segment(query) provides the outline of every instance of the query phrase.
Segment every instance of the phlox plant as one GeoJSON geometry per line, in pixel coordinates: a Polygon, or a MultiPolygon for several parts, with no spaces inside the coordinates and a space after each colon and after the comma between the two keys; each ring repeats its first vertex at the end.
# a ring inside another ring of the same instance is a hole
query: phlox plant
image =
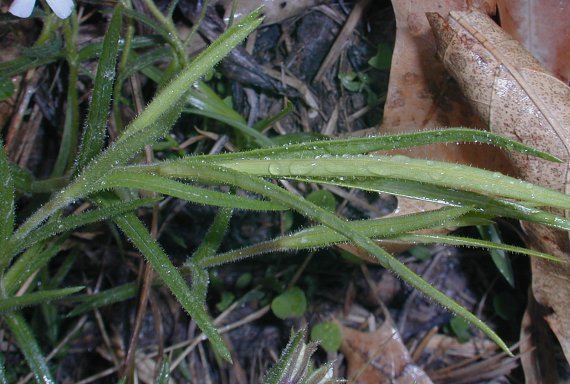
{"type": "MultiPolygon", "coordinates": [[[[5,151],[0,151],[0,307],[0,318],[22,352],[38,383],[54,383],[49,363],[21,309],[74,295],[84,287],[44,287],[26,284],[56,256],[70,233],[85,225],[106,221],[116,226],[154,269],[160,283],[167,287],[223,359],[231,361],[230,353],[205,307],[209,268],[278,250],[314,249],[351,241],[413,287],[478,328],[510,355],[509,347],[484,322],[431,285],[382,248],[375,240],[388,239],[418,243],[436,243],[486,247],[557,260],[543,253],[486,241],[453,236],[416,234],[419,229],[450,227],[490,222],[499,216],[534,222],[566,230],[570,229],[569,220],[548,212],[545,208],[570,209],[570,196],[497,173],[461,165],[370,153],[433,143],[480,142],[552,161],[560,160],[512,140],[489,133],[461,128],[343,140],[324,140],[278,146],[273,139],[252,128],[201,81],[230,50],[244,40],[263,21],[258,10],[228,28],[217,40],[195,57],[188,57],[187,48],[191,36],[180,38],[172,20],[173,6],[162,13],[151,0],[144,0],[153,18],[135,12],[128,1],[118,2],[112,11],[104,41],[77,49],[78,21],[74,10],[66,20],[55,19],[53,14],[44,16],[44,28],[35,47],[51,46],[43,57],[28,55],[0,64],[0,75],[7,79],[35,67],[65,59],[69,68],[67,98],[61,146],[51,177],[40,179],[8,161],[5,151]],[[177,268],[136,214],[166,196],[219,207],[214,229],[208,234],[207,243],[177,268]],[[348,221],[277,185],[280,179],[340,186],[442,203],[445,207],[434,211],[374,220],[348,221]],[[182,113],[193,113],[224,122],[250,146],[245,151],[212,155],[195,155],[145,163],[138,154],[165,137],[182,113]],[[224,253],[216,252],[234,209],[260,211],[296,211],[315,224],[290,235],[224,253]],[[137,72],[156,83],[156,95],[132,121],[123,125],[120,115],[121,90],[126,79],[137,72]],[[80,116],[76,84],[83,62],[99,58],[89,108],[84,119],[80,116]],[[51,198],[32,212],[16,209],[19,197],[49,193],[51,198]],[[157,33],[152,36],[135,36],[132,22],[142,22],[157,33]],[[72,215],[65,209],[79,201],[89,203],[91,208],[72,215]],[[108,140],[109,119],[113,119],[120,132],[115,140],[108,140]],[[61,27],[64,45],[49,44],[57,39],[61,27]],[[207,186],[230,186],[228,193],[207,186]],[[141,197],[140,191],[155,193],[152,197],[141,197]],[[192,276],[190,285],[185,275],[192,276]],[[251,194],[237,194],[241,190],[251,194]]],[[[283,371],[272,370],[267,382],[279,382],[289,363],[282,363],[283,371]]],[[[302,344],[300,333],[295,333],[288,354],[302,344]]],[[[322,381],[329,377],[326,369],[317,375],[322,381]]],[[[6,367],[0,366],[0,378],[6,379],[6,367]]]]}

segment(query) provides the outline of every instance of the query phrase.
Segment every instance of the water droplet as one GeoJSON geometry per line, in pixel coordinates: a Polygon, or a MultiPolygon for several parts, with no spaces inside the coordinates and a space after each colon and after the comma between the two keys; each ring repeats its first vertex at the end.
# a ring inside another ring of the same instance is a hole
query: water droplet
{"type": "Polygon", "coordinates": [[[281,165],[274,163],[271,164],[270,163],[268,168],[269,174],[274,175],[276,176],[281,175],[282,169],[281,165]]]}

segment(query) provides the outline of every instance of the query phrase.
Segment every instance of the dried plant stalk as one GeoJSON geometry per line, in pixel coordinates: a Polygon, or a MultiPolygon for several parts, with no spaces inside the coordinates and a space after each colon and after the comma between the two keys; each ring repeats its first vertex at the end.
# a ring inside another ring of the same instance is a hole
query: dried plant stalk
{"type": "MultiPolygon", "coordinates": [[[[477,11],[464,12],[451,12],[447,20],[436,13],[426,14],[436,36],[438,53],[448,71],[452,74],[473,106],[487,123],[492,132],[504,135],[553,154],[562,159],[562,163],[552,163],[520,154],[509,154],[521,176],[530,181],[567,193],[570,188],[568,165],[570,149],[570,88],[545,70],[536,59],[486,15],[477,11]]],[[[545,318],[561,344],[567,358],[570,362],[570,286],[568,282],[570,275],[570,245],[568,234],[532,224],[523,223],[532,247],[563,258],[567,263],[550,263],[535,258],[531,260],[533,272],[533,292],[538,302],[551,311],[545,318]]]]}

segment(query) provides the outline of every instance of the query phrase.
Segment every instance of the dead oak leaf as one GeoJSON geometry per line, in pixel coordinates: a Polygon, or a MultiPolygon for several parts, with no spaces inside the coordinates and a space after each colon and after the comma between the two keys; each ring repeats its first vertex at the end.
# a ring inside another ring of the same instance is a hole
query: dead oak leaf
{"type": "Polygon", "coordinates": [[[347,327],[341,326],[343,341],[340,349],[346,357],[348,365],[348,379],[350,383],[367,384],[380,384],[384,383],[401,384],[428,384],[433,383],[422,369],[414,364],[407,349],[403,343],[401,337],[390,320],[386,320],[381,327],[372,332],[363,332],[347,327]]]}

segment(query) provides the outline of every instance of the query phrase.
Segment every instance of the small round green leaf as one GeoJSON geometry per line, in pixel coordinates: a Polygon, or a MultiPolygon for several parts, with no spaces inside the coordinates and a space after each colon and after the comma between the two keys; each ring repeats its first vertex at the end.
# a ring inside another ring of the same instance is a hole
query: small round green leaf
{"type": "Polygon", "coordinates": [[[251,282],[253,277],[251,273],[247,272],[248,273],[243,273],[237,280],[235,285],[237,289],[243,289],[247,287],[251,282]]]}
{"type": "Polygon", "coordinates": [[[496,295],[493,299],[493,307],[495,311],[498,316],[505,320],[511,320],[515,318],[517,314],[518,310],[518,302],[516,298],[511,293],[507,292],[503,292],[496,295]]]}
{"type": "Polygon", "coordinates": [[[326,190],[318,190],[314,191],[307,195],[306,199],[311,202],[320,207],[330,211],[334,212],[336,208],[336,200],[333,194],[326,190]]]}
{"type": "Polygon", "coordinates": [[[368,64],[372,67],[379,70],[387,70],[390,68],[392,59],[392,49],[388,46],[384,44],[380,44],[378,47],[377,54],[368,61],[368,64]]]}
{"type": "Polygon", "coordinates": [[[318,341],[323,349],[328,352],[336,352],[340,347],[342,340],[342,335],[341,331],[339,327],[336,323],[332,322],[324,322],[315,325],[311,331],[311,341],[318,341]]]}
{"type": "Polygon", "coordinates": [[[469,323],[461,317],[453,317],[450,321],[450,327],[452,331],[455,335],[458,341],[461,343],[468,342],[471,337],[469,330],[469,323]]]}
{"type": "Polygon", "coordinates": [[[412,256],[421,261],[425,261],[430,259],[432,255],[432,252],[427,247],[423,246],[417,246],[412,248],[408,251],[412,256]]]}
{"type": "Polygon", "coordinates": [[[306,298],[304,292],[299,287],[293,287],[273,299],[271,304],[271,308],[274,314],[281,319],[301,317],[304,313],[307,306],[306,298]]]}
{"type": "Polygon", "coordinates": [[[216,310],[217,308],[220,312],[225,310],[227,308],[233,303],[235,299],[235,295],[234,294],[230,292],[224,291],[222,293],[220,301],[216,304],[216,310]]]}

